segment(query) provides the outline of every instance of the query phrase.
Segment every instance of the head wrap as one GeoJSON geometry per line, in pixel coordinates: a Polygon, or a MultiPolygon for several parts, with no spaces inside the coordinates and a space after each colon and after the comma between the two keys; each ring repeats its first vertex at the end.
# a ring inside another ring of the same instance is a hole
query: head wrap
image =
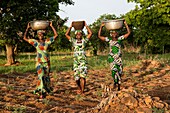
{"type": "Polygon", "coordinates": [[[37,30],[37,34],[41,32],[41,33],[45,33],[45,30],[37,30]]]}
{"type": "Polygon", "coordinates": [[[78,32],[82,33],[82,30],[76,30],[75,32],[75,36],[78,32]]]}
{"type": "Polygon", "coordinates": [[[110,30],[110,33],[116,33],[118,31],[112,30],[110,30]]]}
{"type": "Polygon", "coordinates": [[[116,30],[110,30],[110,36],[112,36],[112,33],[117,33],[118,34],[120,33],[116,30]]]}

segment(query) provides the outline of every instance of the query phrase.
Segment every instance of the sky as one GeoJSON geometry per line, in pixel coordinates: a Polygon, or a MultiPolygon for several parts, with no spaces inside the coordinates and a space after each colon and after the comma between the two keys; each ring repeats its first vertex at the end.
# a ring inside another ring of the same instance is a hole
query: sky
{"type": "Polygon", "coordinates": [[[91,24],[97,20],[101,15],[106,14],[115,14],[118,18],[120,15],[121,14],[125,14],[131,10],[133,10],[135,8],[135,4],[133,3],[127,3],[127,0],[72,0],[76,3],[73,5],[66,5],[68,6],[62,5],[60,3],[60,10],[62,10],[58,12],[58,14],[61,18],[65,18],[68,17],[69,19],[66,24],[68,26],[70,26],[71,22],[74,21],[85,20],[88,25],[91,24]]]}

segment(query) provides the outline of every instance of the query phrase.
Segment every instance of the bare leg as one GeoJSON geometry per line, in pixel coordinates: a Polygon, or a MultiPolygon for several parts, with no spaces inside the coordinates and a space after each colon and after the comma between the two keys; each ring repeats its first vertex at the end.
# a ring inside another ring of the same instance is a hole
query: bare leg
{"type": "Polygon", "coordinates": [[[116,88],[116,84],[115,81],[113,87],[114,85],[114,90],[116,88]]]}
{"type": "Polygon", "coordinates": [[[84,93],[85,86],[86,82],[86,79],[81,77],[80,80],[81,92],[84,93]]]}
{"type": "Polygon", "coordinates": [[[78,94],[82,92],[81,91],[80,79],[76,80],[76,83],[78,87],[78,91],[77,92],[78,94]]]}
{"type": "Polygon", "coordinates": [[[118,91],[120,91],[120,84],[118,82],[118,91]]]}

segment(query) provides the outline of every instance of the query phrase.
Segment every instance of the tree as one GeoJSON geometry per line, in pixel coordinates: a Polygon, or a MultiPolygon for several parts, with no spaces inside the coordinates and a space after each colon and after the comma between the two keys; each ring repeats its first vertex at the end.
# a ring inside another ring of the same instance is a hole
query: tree
{"type": "Polygon", "coordinates": [[[134,42],[142,46],[143,47],[142,52],[149,53],[159,53],[170,52],[170,31],[170,13],[169,15],[170,8],[170,4],[169,0],[128,0],[128,2],[133,2],[137,3],[137,4],[134,10],[132,10],[126,14],[126,17],[125,17],[129,24],[133,26],[133,33],[135,38],[134,42]]]}
{"type": "Polygon", "coordinates": [[[57,51],[60,50],[66,50],[71,49],[71,44],[65,36],[66,30],[67,32],[68,27],[63,24],[67,21],[68,18],[66,18],[66,19],[58,21],[57,28],[56,26],[57,30],[58,36],[55,42],[53,42],[55,43],[51,45],[51,50],[57,51]]]}
{"type": "Polygon", "coordinates": [[[61,20],[57,13],[60,9],[59,8],[59,4],[72,5],[75,3],[71,0],[29,0],[25,1],[21,0],[1,0],[0,3],[0,44],[6,46],[7,61],[7,65],[10,65],[15,63],[14,50],[17,46],[16,46],[20,41],[20,37],[22,37],[22,33],[23,33],[27,25],[27,23],[35,19],[39,20],[40,19],[50,20],[54,20],[56,23],[53,24],[57,24],[57,21],[60,20],[61,20]]]}

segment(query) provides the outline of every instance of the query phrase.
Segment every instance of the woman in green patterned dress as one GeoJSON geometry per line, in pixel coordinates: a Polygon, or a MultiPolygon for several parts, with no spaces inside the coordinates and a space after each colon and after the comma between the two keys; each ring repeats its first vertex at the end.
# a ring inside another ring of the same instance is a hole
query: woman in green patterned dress
{"type": "Polygon", "coordinates": [[[98,33],[98,37],[103,41],[109,42],[110,51],[108,57],[108,62],[110,63],[111,73],[112,71],[112,76],[114,80],[114,86],[115,88],[117,83],[118,87],[118,90],[120,90],[121,79],[121,75],[123,70],[122,66],[121,51],[121,44],[122,40],[126,39],[130,34],[130,30],[126,22],[127,21],[124,21],[125,27],[126,25],[127,33],[124,35],[120,36],[117,34],[119,33],[113,30],[110,31],[110,36],[112,36],[108,38],[108,37],[101,36],[101,33],[102,27],[106,24],[102,23],[101,25],[98,33]]]}
{"type": "Polygon", "coordinates": [[[35,92],[33,93],[40,95],[40,98],[44,98],[46,94],[46,93],[50,93],[52,89],[50,85],[50,79],[49,75],[50,69],[50,61],[47,49],[48,49],[49,45],[53,42],[54,42],[54,41],[58,35],[55,29],[52,24],[52,22],[50,22],[50,26],[52,29],[54,34],[55,35],[49,38],[45,39],[44,40],[44,35],[45,31],[43,30],[39,30],[37,31],[38,39],[39,40],[33,39],[29,39],[31,38],[27,37],[27,33],[30,28],[30,23],[28,23],[27,28],[24,34],[24,40],[26,41],[36,48],[37,53],[36,62],[36,68],[38,76],[37,89],[33,91],[35,92]]]}
{"type": "Polygon", "coordinates": [[[84,21],[86,29],[87,29],[88,33],[89,34],[85,37],[83,36],[82,31],[83,30],[76,30],[75,32],[76,38],[71,37],[69,34],[71,30],[72,26],[72,23],[71,25],[67,31],[65,35],[67,39],[71,42],[74,48],[74,56],[73,54],[74,60],[73,66],[74,72],[74,77],[79,89],[77,92],[79,94],[84,93],[84,91],[86,83],[87,72],[87,68],[86,63],[87,65],[85,50],[86,44],[91,37],[92,36],[92,32],[88,26],[87,25],[85,21],[84,21]]]}

